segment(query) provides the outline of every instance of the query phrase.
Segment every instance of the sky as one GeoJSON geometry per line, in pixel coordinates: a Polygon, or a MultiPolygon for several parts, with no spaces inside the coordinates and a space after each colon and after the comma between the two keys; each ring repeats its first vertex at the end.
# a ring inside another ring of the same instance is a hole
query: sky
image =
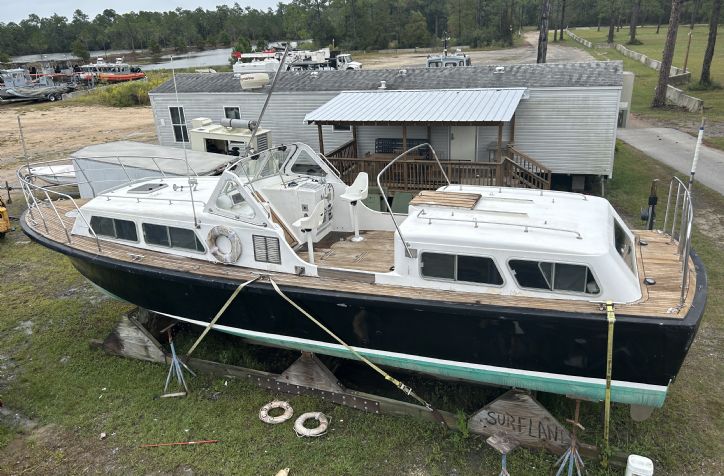
{"type": "MultiPolygon", "coordinates": [[[[48,17],[56,13],[71,20],[74,11],[79,8],[92,19],[94,17],[105,9],[110,8],[119,13],[142,10],[149,11],[164,11],[173,10],[178,7],[192,10],[199,7],[213,10],[219,4],[233,5],[234,1],[214,0],[124,0],[120,2],[116,0],[28,0],[19,2],[12,2],[12,8],[0,8],[0,22],[7,23],[20,21],[27,18],[29,14],[34,13],[41,17],[48,17]]],[[[279,0],[237,0],[242,7],[248,6],[259,9],[274,8],[279,0]]]]}

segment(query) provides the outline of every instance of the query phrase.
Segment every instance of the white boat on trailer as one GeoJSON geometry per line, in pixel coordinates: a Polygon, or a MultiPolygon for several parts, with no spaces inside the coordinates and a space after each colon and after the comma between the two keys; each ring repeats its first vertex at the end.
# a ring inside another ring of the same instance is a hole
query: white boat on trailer
{"type": "MultiPolygon", "coordinates": [[[[441,184],[436,190],[422,191],[411,201],[407,215],[377,212],[363,205],[370,179],[362,172],[351,186],[343,183],[334,167],[305,144],[291,144],[256,153],[234,162],[218,177],[159,177],[131,181],[81,203],[20,176],[29,208],[20,221],[24,230],[33,240],[68,256],[75,267],[91,281],[121,299],[181,321],[206,326],[240,283],[261,277],[244,288],[213,328],[257,343],[354,359],[353,355],[283,300],[274,290],[274,285],[363,355],[377,364],[473,382],[516,387],[603,400],[606,386],[607,335],[606,302],[615,303],[616,329],[611,356],[613,360],[612,401],[647,407],[662,407],[668,387],[680,369],[706,306],[707,281],[703,265],[689,246],[693,212],[687,189],[679,182],[672,182],[673,198],[664,224],[667,232],[631,231],[605,199],[574,193],[450,184],[443,169],[431,181],[441,184]],[[35,199],[38,192],[64,199],[55,201],[35,199]]],[[[401,155],[381,171],[376,181],[384,197],[383,181],[401,155]]]]}

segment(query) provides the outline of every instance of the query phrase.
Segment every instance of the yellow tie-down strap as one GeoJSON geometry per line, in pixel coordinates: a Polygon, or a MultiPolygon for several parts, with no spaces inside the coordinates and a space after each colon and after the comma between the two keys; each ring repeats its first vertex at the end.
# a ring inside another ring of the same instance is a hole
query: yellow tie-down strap
{"type": "Polygon", "coordinates": [[[606,446],[608,446],[609,436],[610,413],[611,397],[612,362],[614,327],[616,321],[613,302],[611,301],[607,301],[606,306],[606,310],[608,326],[608,332],[606,358],[606,382],[604,416],[604,439],[606,446]]]}

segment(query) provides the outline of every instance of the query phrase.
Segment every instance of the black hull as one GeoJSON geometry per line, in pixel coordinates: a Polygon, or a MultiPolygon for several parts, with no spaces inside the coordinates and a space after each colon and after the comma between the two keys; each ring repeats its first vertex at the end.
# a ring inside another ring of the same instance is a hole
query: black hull
{"type": "MultiPolygon", "coordinates": [[[[442,302],[427,300],[354,294],[327,289],[284,287],[285,293],[345,341],[355,347],[461,363],[593,379],[602,379],[605,375],[607,324],[605,314],[579,314],[549,310],[442,302]]],[[[81,274],[102,288],[127,301],[150,310],[203,323],[209,322],[241,281],[196,275],[116,260],[83,252],[45,238],[24,227],[31,238],[68,256],[81,274]]],[[[669,319],[616,315],[613,362],[613,380],[665,387],[675,378],[693,340],[705,307],[707,283],[703,266],[697,255],[691,252],[697,271],[697,287],[693,305],[684,319],[669,319]]],[[[244,289],[217,323],[222,326],[263,334],[328,344],[333,342],[329,336],[279,297],[268,282],[256,282],[244,289]]],[[[302,348],[291,341],[287,347],[302,348]]]]}

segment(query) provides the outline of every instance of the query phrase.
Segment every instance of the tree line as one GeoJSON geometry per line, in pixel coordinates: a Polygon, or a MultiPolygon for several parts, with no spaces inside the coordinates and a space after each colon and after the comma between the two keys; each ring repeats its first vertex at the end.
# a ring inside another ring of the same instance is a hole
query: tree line
{"type": "MultiPolygon", "coordinates": [[[[254,44],[277,40],[312,39],[319,46],[335,45],[340,48],[352,50],[441,46],[443,38],[448,37],[451,45],[468,45],[474,47],[510,45],[524,25],[537,25],[540,14],[540,0],[293,0],[288,3],[279,3],[275,9],[260,10],[247,7],[220,5],[213,10],[198,8],[194,10],[180,9],[162,12],[145,11],[121,13],[109,8],[92,18],[79,9],[69,18],[55,14],[45,17],[34,14],[17,23],[0,23],[0,53],[11,55],[121,49],[158,51],[163,48],[178,49],[232,46],[245,39],[254,44]]],[[[606,24],[613,11],[619,26],[627,16],[628,5],[639,3],[639,22],[668,22],[667,0],[567,0],[552,0],[549,18],[555,28],[569,24],[588,26],[606,24]]],[[[689,0],[694,20],[705,20],[706,5],[713,0],[689,0]]]]}

